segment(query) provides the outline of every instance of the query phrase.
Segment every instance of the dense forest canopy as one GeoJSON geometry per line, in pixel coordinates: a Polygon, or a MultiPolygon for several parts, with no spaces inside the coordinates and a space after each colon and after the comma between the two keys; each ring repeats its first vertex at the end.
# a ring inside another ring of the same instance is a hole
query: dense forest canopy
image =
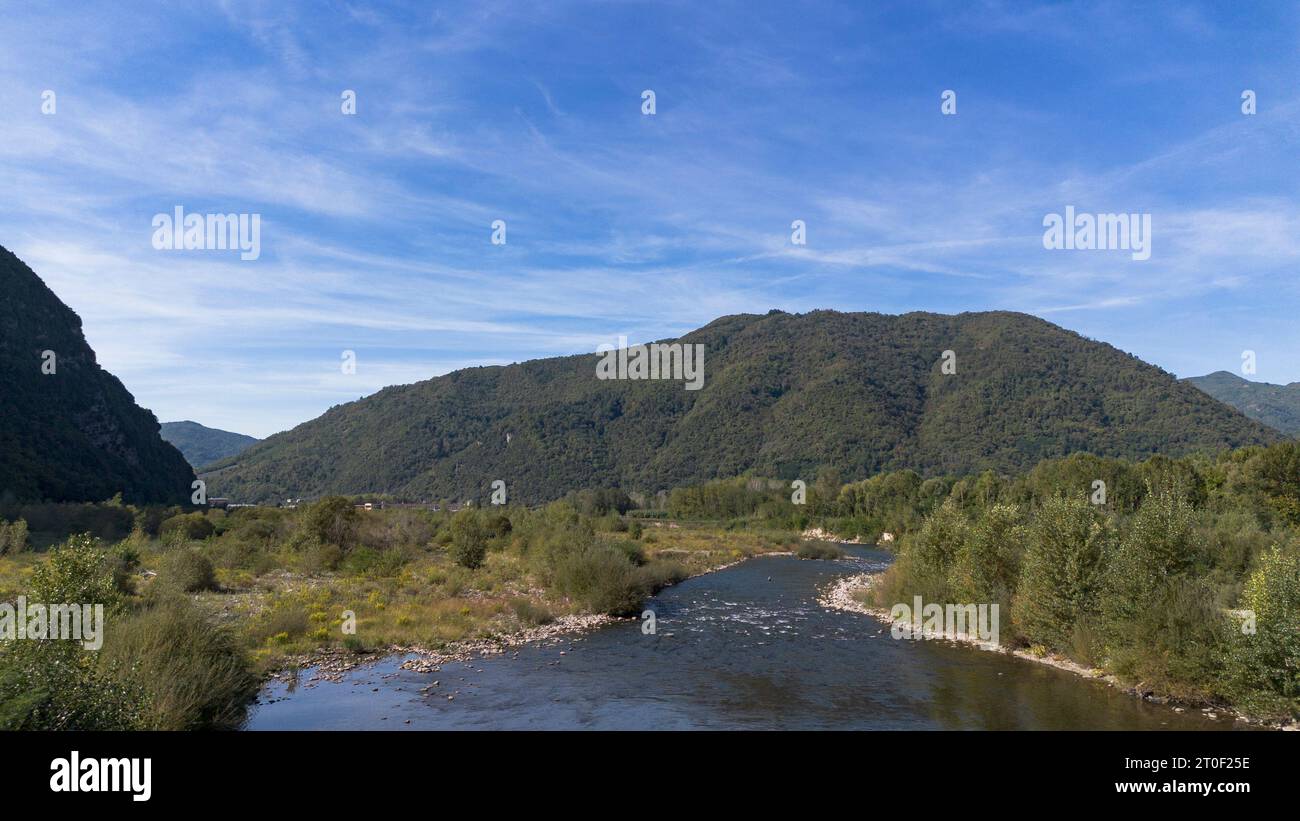
{"type": "Polygon", "coordinates": [[[822,467],[836,470],[847,481],[907,467],[927,476],[1028,469],[1041,460],[1084,450],[1108,457],[1143,458],[1160,452],[1173,456],[1278,441],[1280,434],[1135,357],[1028,315],[1007,312],[892,315],[820,311],[799,315],[777,312],[723,317],[678,340],[705,346],[704,389],[690,392],[676,381],[598,380],[596,354],[463,370],[415,384],[391,387],[263,441],[206,472],[211,493],[249,502],[331,494],[390,493],[421,500],[485,498],[493,481],[506,481],[512,500],[529,503],[558,498],[572,490],[603,485],[647,493],[744,473],[810,481],[822,467]],[[946,351],[954,368],[943,368],[946,351]]]}

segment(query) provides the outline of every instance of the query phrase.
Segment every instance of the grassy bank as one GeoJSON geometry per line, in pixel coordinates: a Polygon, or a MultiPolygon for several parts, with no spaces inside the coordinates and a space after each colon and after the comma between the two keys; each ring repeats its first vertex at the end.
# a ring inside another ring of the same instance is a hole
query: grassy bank
{"type": "Polygon", "coordinates": [[[0,728],[191,728],[236,726],[257,683],[269,674],[323,653],[367,654],[399,647],[444,652],[468,642],[502,640],[576,614],[638,615],[646,598],[662,586],[760,553],[792,551],[799,544],[793,534],[626,519],[609,510],[581,513],[570,503],[556,503],[540,509],[502,508],[443,513],[406,509],[363,511],[344,498],[330,498],[300,509],[251,508],[234,511],[174,512],[167,518],[142,519],[125,538],[115,541],[82,534],[41,552],[17,543],[0,554],[0,600],[102,602],[107,608],[104,648],[93,652],[71,642],[12,642],[0,647],[0,728]]]}

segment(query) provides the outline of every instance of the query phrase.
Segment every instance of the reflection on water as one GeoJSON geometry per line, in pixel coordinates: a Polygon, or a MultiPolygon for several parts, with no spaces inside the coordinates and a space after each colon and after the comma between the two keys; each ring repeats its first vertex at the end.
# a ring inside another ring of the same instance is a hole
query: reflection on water
{"type": "Polygon", "coordinates": [[[1229,729],[1234,724],[1143,702],[1104,684],[1019,659],[936,641],[892,640],[887,627],[867,616],[827,610],[816,603],[817,592],[838,576],[883,568],[887,553],[853,547],[843,561],[807,561],[789,557],[764,557],[669,588],[648,603],[657,615],[657,635],[643,635],[638,621],[622,622],[556,645],[521,648],[518,654],[444,665],[440,673],[424,674],[400,670],[401,659],[393,658],[350,673],[340,682],[293,688],[279,682],[268,687],[250,717],[249,729],[452,729],[456,728],[649,729],[728,728],[791,729],[1229,729]],[[422,693],[436,679],[440,685],[422,693]]]}

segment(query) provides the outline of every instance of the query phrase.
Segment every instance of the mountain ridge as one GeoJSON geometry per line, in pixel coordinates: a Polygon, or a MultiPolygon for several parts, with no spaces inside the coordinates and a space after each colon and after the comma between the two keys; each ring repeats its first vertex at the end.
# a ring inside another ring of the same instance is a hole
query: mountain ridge
{"type": "Polygon", "coordinates": [[[825,311],[726,315],[673,341],[706,346],[704,390],[687,392],[679,381],[596,380],[597,353],[468,368],[413,384],[389,387],[266,440],[204,472],[212,493],[248,501],[339,493],[390,493],[423,498],[484,498],[492,481],[505,480],[513,501],[540,502],[582,487],[611,486],[648,491],[748,472],[810,480],[820,467],[832,467],[846,480],[906,466],[929,474],[1025,469],[1041,459],[1082,450],[1117,456],[1175,455],[1278,440],[1278,434],[1137,357],[1032,316],[1002,311],[948,315],[919,312],[897,315],[825,311]],[[945,350],[955,353],[956,374],[940,370],[945,350]]]}
{"type": "Polygon", "coordinates": [[[1294,382],[1283,385],[1248,380],[1229,371],[1221,370],[1197,377],[1190,377],[1184,380],[1216,399],[1238,409],[1245,415],[1292,437],[1300,436],[1300,382],[1294,382]]]}
{"type": "Polygon", "coordinates": [[[205,426],[191,420],[161,422],[161,437],[179,450],[190,465],[197,469],[225,458],[236,455],[260,440],[252,436],[205,426]]]}
{"type": "Polygon", "coordinates": [[[120,492],[126,502],[188,503],[194,474],[179,451],[161,439],[159,423],[153,413],[138,406],[121,381],[102,368],[84,336],[80,318],[49,289],[36,273],[9,250],[0,246],[0,326],[0,449],[0,493],[20,500],[103,501],[120,492]]]}

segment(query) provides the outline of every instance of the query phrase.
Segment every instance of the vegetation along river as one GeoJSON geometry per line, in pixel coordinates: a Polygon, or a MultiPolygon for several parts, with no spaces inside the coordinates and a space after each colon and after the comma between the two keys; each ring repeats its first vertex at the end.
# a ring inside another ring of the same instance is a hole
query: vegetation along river
{"type": "Polygon", "coordinates": [[[305,686],[276,681],[263,690],[246,726],[250,729],[926,729],[1232,729],[1234,721],[1142,701],[1102,682],[1002,654],[942,642],[892,640],[888,627],[869,616],[827,609],[817,603],[818,594],[840,576],[884,568],[890,555],[873,549],[848,546],[844,560],[803,560],[790,556],[761,557],[669,587],[646,604],[656,615],[656,633],[645,635],[640,621],[623,621],[552,644],[528,645],[502,655],[448,664],[429,674],[401,669],[399,655],[349,671],[339,682],[324,681],[305,686]]]}

